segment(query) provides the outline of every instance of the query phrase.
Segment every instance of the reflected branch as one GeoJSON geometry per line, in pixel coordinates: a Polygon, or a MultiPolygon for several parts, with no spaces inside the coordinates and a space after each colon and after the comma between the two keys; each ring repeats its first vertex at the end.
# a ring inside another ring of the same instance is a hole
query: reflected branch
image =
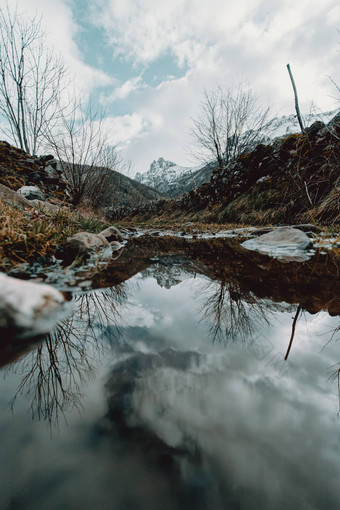
{"type": "Polygon", "coordinates": [[[302,307],[299,305],[297,308],[293,321],[292,326],[292,330],[290,339],[288,347],[284,360],[286,361],[288,358],[292,345],[295,334],[295,332],[297,321],[301,311],[302,311],[302,307]]]}
{"type": "Polygon", "coordinates": [[[115,287],[105,290],[77,296],[74,301],[76,307],[74,313],[58,325],[54,332],[48,335],[44,341],[35,351],[31,352],[20,361],[14,365],[13,371],[21,374],[22,378],[15,394],[11,401],[11,408],[13,413],[16,401],[19,395],[23,395],[31,401],[30,406],[33,418],[43,419],[58,426],[60,414],[66,421],[65,413],[75,408],[82,409],[83,388],[86,383],[94,377],[94,368],[99,356],[102,356],[107,348],[107,343],[112,344],[113,340],[118,341],[120,333],[119,324],[121,317],[120,307],[124,304],[127,298],[127,292],[123,283],[115,287]],[[103,335],[103,331],[110,325],[110,335],[103,335]]]}
{"type": "MultiPolygon", "coordinates": [[[[214,281],[209,283],[205,293],[209,296],[205,301],[202,307],[202,320],[208,324],[209,330],[213,341],[226,339],[228,341],[235,341],[239,339],[245,341],[250,338],[261,322],[268,324],[268,307],[265,303],[250,292],[243,291],[236,280],[222,280],[218,282],[214,281]]],[[[199,293],[201,296],[201,289],[199,293]]]]}

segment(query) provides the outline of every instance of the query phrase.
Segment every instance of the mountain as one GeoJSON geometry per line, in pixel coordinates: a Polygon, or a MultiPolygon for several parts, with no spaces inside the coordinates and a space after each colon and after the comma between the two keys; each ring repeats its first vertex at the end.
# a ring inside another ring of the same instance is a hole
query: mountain
{"type": "Polygon", "coordinates": [[[112,170],[112,191],[106,200],[106,204],[102,205],[112,206],[120,206],[145,203],[149,201],[157,200],[161,198],[160,194],[154,189],[129,177],[126,176],[119,172],[112,170]]]}
{"type": "MultiPolygon", "coordinates": [[[[267,130],[265,127],[265,131],[268,131],[268,136],[266,140],[267,142],[276,138],[281,137],[300,132],[300,128],[297,117],[294,113],[289,115],[285,115],[278,117],[273,118],[267,125],[267,130]]],[[[303,115],[303,119],[305,126],[311,126],[314,122],[319,121],[326,123],[330,121],[336,114],[338,110],[334,110],[318,114],[312,113],[303,115]]]]}
{"type": "MultiPolygon", "coordinates": [[[[183,167],[161,157],[152,162],[148,171],[144,173],[137,173],[135,177],[136,181],[156,190],[163,195],[170,197],[176,197],[183,193],[188,192],[199,187],[205,182],[209,182],[213,171],[217,168],[214,162],[193,167],[183,167]]],[[[267,125],[267,136],[261,138],[260,143],[269,143],[276,138],[285,136],[301,131],[295,114],[291,114],[273,118],[267,125]]],[[[313,113],[304,115],[304,121],[306,126],[311,125],[313,122],[321,120],[326,123],[335,116],[336,111],[325,112],[327,113],[317,114],[313,113]]]]}
{"type": "MultiPolygon", "coordinates": [[[[340,200],[340,181],[339,172],[340,150],[340,112],[326,124],[318,119],[304,133],[300,132],[277,137],[268,143],[261,143],[252,150],[242,154],[226,167],[217,167],[213,170],[210,181],[176,198],[149,203],[139,208],[119,210],[119,218],[133,216],[135,220],[141,215],[144,221],[161,218],[196,221],[208,223],[264,224],[291,224],[317,222],[327,225],[338,224],[340,220],[339,204],[340,200]]],[[[289,122],[279,122],[277,128],[286,131],[289,122]]]]}
{"type": "Polygon", "coordinates": [[[185,167],[178,165],[161,157],[152,162],[148,171],[144,173],[136,173],[135,180],[156,190],[160,193],[169,197],[175,197],[184,192],[189,191],[199,186],[203,183],[209,180],[213,169],[212,165],[201,165],[193,167],[185,167]]]}

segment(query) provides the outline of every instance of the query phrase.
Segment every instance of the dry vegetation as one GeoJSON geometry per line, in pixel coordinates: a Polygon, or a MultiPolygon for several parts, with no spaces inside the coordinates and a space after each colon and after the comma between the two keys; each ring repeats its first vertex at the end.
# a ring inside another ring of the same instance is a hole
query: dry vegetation
{"type": "Polygon", "coordinates": [[[79,211],[75,212],[65,209],[53,214],[46,214],[36,210],[25,210],[6,203],[0,200],[0,268],[20,263],[39,261],[44,262],[50,261],[54,254],[57,247],[62,245],[68,236],[80,231],[99,232],[109,225],[92,211],[79,211]]]}

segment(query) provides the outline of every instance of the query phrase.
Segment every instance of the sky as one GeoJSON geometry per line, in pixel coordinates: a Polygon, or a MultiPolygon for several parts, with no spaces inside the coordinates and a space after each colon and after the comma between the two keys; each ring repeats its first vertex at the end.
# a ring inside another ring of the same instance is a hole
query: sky
{"type": "MultiPolygon", "coordinates": [[[[42,15],[48,36],[48,45],[63,56],[76,80],[78,88],[91,96],[95,103],[105,107],[106,115],[105,124],[109,127],[113,144],[118,143],[123,157],[131,162],[130,175],[147,170],[153,160],[162,157],[184,166],[196,166],[188,149],[193,141],[190,130],[199,111],[204,92],[212,90],[218,86],[230,87],[241,79],[251,85],[254,94],[262,104],[272,106],[273,116],[295,113],[293,93],[286,66],[289,62],[298,88],[301,110],[305,112],[339,109],[339,95],[330,78],[340,85],[340,2],[334,0],[176,0],[17,0],[18,12],[42,15]]],[[[6,6],[6,0],[0,0],[0,7],[6,6]]],[[[15,5],[15,0],[10,0],[10,9],[15,5]]]]}

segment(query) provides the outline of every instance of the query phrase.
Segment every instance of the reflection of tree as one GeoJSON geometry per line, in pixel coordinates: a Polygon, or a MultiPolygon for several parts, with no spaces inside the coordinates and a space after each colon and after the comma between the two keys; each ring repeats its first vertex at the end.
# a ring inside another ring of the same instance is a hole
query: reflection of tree
{"type": "Polygon", "coordinates": [[[72,316],[64,320],[57,327],[34,352],[30,353],[14,366],[14,371],[19,372],[22,378],[11,403],[13,409],[17,398],[21,393],[31,400],[32,418],[44,419],[57,424],[60,414],[65,416],[65,412],[77,407],[82,408],[83,386],[94,374],[95,358],[104,353],[107,341],[112,342],[119,339],[118,319],[120,318],[120,307],[127,299],[126,287],[122,284],[112,288],[78,296],[74,300],[76,308],[72,316]],[[110,336],[102,333],[109,326],[110,336]]]}
{"type": "Polygon", "coordinates": [[[299,305],[298,304],[295,315],[293,319],[291,336],[289,342],[286,354],[284,360],[286,361],[288,358],[292,345],[294,339],[296,326],[299,316],[302,311],[302,307],[299,305]]]}
{"type": "MultiPolygon", "coordinates": [[[[330,377],[328,378],[333,382],[337,381],[338,399],[338,407],[339,409],[338,414],[340,414],[340,363],[336,363],[330,367],[331,373],[330,377]]],[[[335,339],[337,342],[340,338],[337,338],[337,336],[340,331],[340,326],[339,324],[331,333],[331,337],[324,347],[325,348],[329,343],[335,339]]]]}
{"type": "Polygon", "coordinates": [[[214,281],[209,283],[203,295],[208,295],[203,304],[202,309],[203,314],[202,318],[208,325],[213,340],[245,340],[250,338],[262,322],[268,323],[269,306],[262,300],[256,297],[253,293],[242,290],[237,280],[228,280],[214,281]]]}
{"type": "Polygon", "coordinates": [[[16,393],[11,403],[12,409],[19,394],[25,394],[31,401],[32,418],[37,417],[40,419],[46,419],[51,423],[58,420],[59,414],[73,407],[81,407],[81,385],[91,376],[93,368],[87,356],[86,342],[79,343],[71,332],[72,320],[68,320],[59,326],[54,334],[48,336],[43,344],[35,351],[24,358],[15,369],[23,375],[16,393]]]}

